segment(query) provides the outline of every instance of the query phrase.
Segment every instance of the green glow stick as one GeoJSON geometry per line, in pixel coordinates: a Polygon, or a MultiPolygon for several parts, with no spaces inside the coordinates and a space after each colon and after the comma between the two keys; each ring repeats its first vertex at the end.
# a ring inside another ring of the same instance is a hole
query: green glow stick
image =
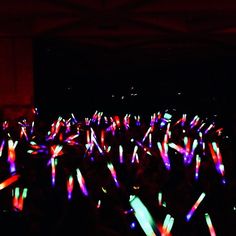
{"type": "Polygon", "coordinates": [[[135,212],[135,216],[144,232],[146,236],[154,236],[158,235],[154,232],[153,228],[155,227],[155,223],[151,215],[145,206],[142,202],[137,196],[131,195],[129,200],[132,208],[133,208],[135,212]]]}

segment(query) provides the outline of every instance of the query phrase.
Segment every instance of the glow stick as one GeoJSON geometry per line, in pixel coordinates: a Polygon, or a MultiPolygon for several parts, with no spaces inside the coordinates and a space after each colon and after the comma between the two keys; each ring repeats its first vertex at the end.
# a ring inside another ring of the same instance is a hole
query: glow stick
{"type": "Polygon", "coordinates": [[[85,119],[85,123],[88,127],[90,124],[90,119],[86,118],[85,119]]]}
{"type": "Polygon", "coordinates": [[[70,124],[71,118],[67,119],[65,122],[65,126],[66,128],[65,133],[69,133],[71,130],[71,122],[70,124]]]}
{"type": "Polygon", "coordinates": [[[179,145],[174,144],[176,143],[168,143],[169,146],[177,151],[182,154],[185,154],[186,152],[186,150],[182,147],[179,145]]]}
{"type": "Polygon", "coordinates": [[[27,196],[28,189],[26,188],[23,189],[22,197],[25,199],[27,196]]]}
{"type": "Polygon", "coordinates": [[[217,171],[223,178],[223,182],[225,185],[224,172],[224,166],[222,162],[222,158],[219,147],[217,145],[215,142],[211,142],[213,143],[209,143],[209,148],[215,165],[217,171]]]}
{"type": "Polygon", "coordinates": [[[168,121],[169,123],[172,116],[171,114],[167,113],[165,113],[160,124],[160,127],[163,127],[168,121]]]}
{"type": "Polygon", "coordinates": [[[139,126],[141,125],[140,119],[140,116],[138,114],[137,118],[135,115],[136,125],[139,126]]]}
{"type": "Polygon", "coordinates": [[[104,116],[104,120],[105,124],[108,124],[108,120],[107,116],[104,116]]]}
{"type": "Polygon", "coordinates": [[[199,173],[199,169],[201,161],[201,157],[197,154],[196,156],[196,160],[195,175],[195,180],[198,180],[199,173]]]}
{"type": "MultiPolygon", "coordinates": [[[[111,146],[108,146],[106,150],[107,153],[109,153],[111,149],[111,146]]],[[[104,147],[105,147],[105,146],[104,145],[104,147]]]]}
{"type": "Polygon", "coordinates": [[[78,122],[75,117],[73,113],[71,113],[71,115],[73,119],[74,123],[78,123],[78,122]]]}
{"type": "Polygon", "coordinates": [[[33,121],[32,121],[30,134],[32,135],[34,131],[34,126],[35,122],[33,121]]]}
{"type": "Polygon", "coordinates": [[[97,118],[97,113],[98,113],[97,109],[93,115],[92,120],[94,122],[95,122],[97,118]]]}
{"type": "Polygon", "coordinates": [[[77,175],[77,179],[81,189],[82,193],[86,196],[88,196],[88,192],[86,187],[84,178],[83,177],[79,168],[76,169],[77,175]]]}
{"type": "Polygon", "coordinates": [[[119,145],[119,159],[120,163],[121,163],[125,162],[123,160],[123,149],[122,145],[119,145]]]}
{"type": "Polygon", "coordinates": [[[74,185],[74,180],[72,175],[70,175],[67,181],[67,192],[68,194],[67,195],[69,201],[72,197],[72,193],[74,185]]]}
{"type": "Polygon", "coordinates": [[[123,123],[126,129],[127,130],[128,130],[130,121],[130,115],[126,114],[123,120],[123,123]]]}
{"type": "Polygon", "coordinates": [[[214,150],[213,145],[213,143],[208,143],[211,154],[215,165],[217,168],[218,159],[217,155],[214,150]]]}
{"type": "Polygon", "coordinates": [[[15,144],[11,139],[9,140],[8,141],[8,162],[10,162],[10,173],[14,173],[16,171],[15,164],[15,156],[16,158],[15,150],[16,146],[18,143],[18,141],[15,141],[15,144]]]}
{"type": "Polygon", "coordinates": [[[186,151],[186,153],[184,157],[185,164],[187,162],[187,158],[190,153],[190,143],[191,145],[190,140],[191,142],[190,138],[185,136],[184,138],[184,142],[186,151]]]}
{"type": "Polygon", "coordinates": [[[15,155],[16,157],[15,153],[15,150],[16,146],[18,143],[18,141],[15,141],[15,144],[11,139],[9,140],[8,141],[8,161],[10,162],[14,162],[15,160],[15,155]]]}
{"type": "Polygon", "coordinates": [[[163,155],[163,148],[161,143],[159,142],[157,142],[157,145],[160,152],[161,156],[164,162],[163,155]]]}
{"type": "Polygon", "coordinates": [[[95,143],[96,146],[101,154],[103,154],[103,150],[102,150],[94,136],[92,136],[91,139],[93,143],[95,143]]]}
{"type": "Polygon", "coordinates": [[[205,219],[208,226],[209,231],[211,236],[216,236],[215,230],[212,224],[211,218],[210,217],[208,213],[205,213],[205,219]]]}
{"type": "Polygon", "coordinates": [[[104,130],[101,130],[101,146],[104,147],[104,140],[105,134],[104,130]]]}
{"type": "Polygon", "coordinates": [[[152,148],[152,133],[149,133],[149,148],[152,148]]]}
{"type": "Polygon", "coordinates": [[[5,180],[1,183],[0,184],[0,190],[1,190],[6,187],[13,183],[19,179],[20,175],[14,175],[5,180]]]}
{"type": "Polygon", "coordinates": [[[4,131],[5,130],[9,127],[9,125],[8,121],[4,121],[2,125],[4,131]]]}
{"type": "Polygon", "coordinates": [[[194,152],[198,144],[198,140],[196,139],[195,138],[192,145],[191,154],[193,157],[194,153],[194,152]]]}
{"type": "Polygon", "coordinates": [[[169,220],[166,230],[166,234],[169,235],[170,235],[170,232],[173,226],[174,222],[174,218],[172,216],[169,220]]]}
{"type": "Polygon", "coordinates": [[[218,159],[218,163],[221,164],[222,164],[222,157],[219,147],[217,146],[216,154],[217,154],[218,159]]]}
{"type": "Polygon", "coordinates": [[[118,184],[116,172],[112,163],[110,162],[108,162],[107,165],[108,169],[109,169],[114,180],[117,187],[119,187],[119,182],[118,184]]]}
{"type": "Polygon", "coordinates": [[[190,123],[190,127],[192,128],[197,125],[198,122],[200,118],[196,115],[190,123]]]}
{"type": "MultiPolygon", "coordinates": [[[[74,134],[76,135],[72,135],[68,137],[65,141],[65,142],[70,143],[71,143],[71,141],[79,136],[79,134],[74,134]]],[[[74,144],[77,144],[75,141],[74,144]]]]}
{"type": "Polygon", "coordinates": [[[159,206],[162,206],[162,192],[159,192],[158,195],[158,200],[159,206]]]}
{"type": "Polygon", "coordinates": [[[24,202],[25,197],[26,199],[28,189],[26,188],[24,188],[23,191],[18,200],[18,204],[17,208],[21,211],[23,210],[24,202]]]}
{"type": "Polygon", "coordinates": [[[100,125],[101,120],[103,113],[104,112],[100,112],[98,113],[97,124],[100,125]]]}
{"type": "Polygon", "coordinates": [[[142,142],[144,142],[148,135],[151,131],[152,127],[150,126],[148,130],[146,132],[142,140],[142,142]]]}
{"type": "Polygon", "coordinates": [[[111,122],[113,123],[106,129],[107,132],[111,131],[113,136],[115,135],[116,127],[117,126],[115,122],[111,122]]]}
{"type": "Polygon", "coordinates": [[[63,147],[64,146],[58,145],[53,145],[52,147],[51,145],[50,152],[51,150],[51,154],[52,156],[50,157],[54,158],[58,156],[63,154],[63,152],[61,151],[63,147]]]}
{"type": "Polygon", "coordinates": [[[164,142],[162,145],[160,142],[157,142],[157,145],[159,150],[164,163],[167,170],[170,170],[170,161],[167,153],[168,151],[168,144],[164,142]]]}
{"type": "Polygon", "coordinates": [[[139,162],[139,160],[138,153],[135,154],[135,159],[138,164],[139,162]]]}
{"type": "Polygon", "coordinates": [[[210,124],[208,128],[205,130],[204,134],[207,134],[211,128],[212,129],[214,126],[214,124],[210,124]]]}
{"type": "Polygon", "coordinates": [[[199,127],[197,131],[199,132],[205,125],[205,123],[202,123],[200,127],[199,127]]]}
{"type": "MultiPolygon", "coordinates": [[[[185,136],[183,141],[184,141],[185,148],[184,157],[184,164],[189,164],[189,158],[191,158],[190,150],[191,142],[190,138],[186,136],[185,136]]],[[[191,162],[191,159],[190,160],[191,162]]]]}
{"type": "Polygon", "coordinates": [[[54,139],[57,134],[58,133],[61,126],[61,122],[62,118],[63,117],[59,116],[56,122],[54,122],[51,126],[51,130],[49,132],[48,137],[47,139],[49,140],[54,139]]]}
{"type": "Polygon", "coordinates": [[[138,147],[139,146],[135,145],[132,156],[132,159],[131,161],[133,164],[136,157],[136,155],[138,148],[138,147]]]}
{"type": "Polygon", "coordinates": [[[194,155],[195,150],[198,144],[198,143],[197,139],[194,139],[192,146],[191,152],[187,154],[189,155],[186,156],[186,163],[189,164],[190,164],[194,155]]]}
{"type": "Polygon", "coordinates": [[[120,120],[119,116],[115,116],[114,119],[117,127],[120,128],[120,120]]]}
{"type": "Polygon", "coordinates": [[[160,113],[162,112],[158,112],[157,115],[158,115],[156,121],[155,119],[156,122],[161,119],[162,114],[160,113]]]}
{"type": "Polygon", "coordinates": [[[53,158],[49,159],[51,160],[51,176],[52,178],[51,181],[53,187],[55,184],[56,169],[55,166],[56,166],[55,159],[53,158]]]}
{"type": "Polygon", "coordinates": [[[90,131],[88,130],[86,130],[87,145],[88,144],[90,144],[90,131]]]}
{"type": "Polygon", "coordinates": [[[181,118],[173,125],[175,126],[181,122],[182,120],[182,118],[181,118]]]}
{"type": "Polygon", "coordinates": [[[156,115],[154,112],[153,117],[151,114],[150,126],[153,127],[155,123],[156,115]]]}
{"type": "Polygon", "coordinates": [[[188,115],[184,114],[183,113],[181,125],[183,127],[186,121],[186,116],[188,115]]]}
{"type": "Polygon", "coordinates": [[[22,136],[25,136],[25,138],[28,142],[28,139],[29,141],[27,133],[26,128],[24,125],[22,128],[21,126],[20,138],[22,138],[22,136]]]}
{"type": "Polygon", "coordinates": [[[167,124],[166,133],[167,139],[171,138],[171,134],[170,127],[171,123],[169,123],[167,124]]]}
{"type": "MultiPolygon", "coordinates": [[[[132,208],[134,209],[136,219],[137,219],[146,236],[155,236],[157,235],[154,230],[155,226],[155,223],[151,215],[145,206],[142,202],[138,197],[133,195],[134,196],[130,196],[130,201],[129,199],[132,208]]],[[[160,234],[161,233],[157,234],[160,235],[160,234]]]]}
{"type": "Polygon", "coordinates": [[[204,156],[205,154],[205,142],[203,140],[202,134],[203,133],[199,132],[200,141],[199,142],[202,148],[203,154],[204,156]]]}
{"type": "Polygon", "coordinates": [[[18,209],[18,208],[19,203],[18,205],[18,199],[20,194],[19,191],[19,187],[16,187],[13,195],[13,207],[17,209],[18,209]]]}
{"type": "Polygon", "coordinates": [[[203,141],[203,139],[202,132],[199,132],[200,142],[201,145],[203,141]]]}
{"type": "Polygon", "coordinates": [[[168,142],[168,135],[167,132],[164,136],[163,144],[168,142]]]}
{"type": "Polygon", "coordinates": [[[212,142],[212,147],[215,152],[217,152],[217,146],[216,142],[212,142]]]}
{"type": "Polygon", "coordinates": [[[163,226],[159,228],[161,228],[161,236],[169,236],[170,234],[170,232],[172,228],[174,222],[174,218],[170,216],[172,215],[168,214],[167,214],[164,220],[163,226]]]}
{"type": "Polygon", "coordinates": [[[186,216],[186,221],[189,221],[191,218],[193,214],[198,207],[200,203],[201,203],[204,198],[206,194],[203,192],[195,203],[192,207],[191,209],[186,216]]]}
{"type": "Polygon", "coordinates": [[[16,167],[15,162],[10,162],[10,172],[11,174],[15,172],[16,171],[16,167]]]}
{"type": "Polygon", "coordinates": [[[94,131],[90,126],[91,134],[91,141],[94,142],[98,149],[101,154],[103,154],[103,151],[99,145],[96,139],[96,136],[94,131]]]}
{"type": "Polygon", "coordinates": [[[0,158],[2,156],[2,152],[5,144],[5,140],[2,140],[1,146],[0,149],[0,158]]]}
{"type": "Polygon", "coordinates": [[[101,200],[99,200],[96,207],[97,209],[100,208],[101,204],[101,200]]]}
{"type": "Polygon", "coordinates": [[[168,145],[165,141],[163,144],[163,154],[165,162],[166,167],[169,171],[170,169],[170,161],[168,155],[168,145]]]}
{"type": "Polygon", "coordinates": [[[162,228],[162,234],[160,235],[165,236],[166,234],[167,226],[168,226],[170,218],[171,218],[171,215],[169,214],[167,214],[164,220],[164,222],[162,228]]]}
{"type": "Polygon", "coordinates": [[[103,188],[102,186],[102,190],[106,195],[107,191],[104,187],[103,188]]]}
{"type": "Polygon", "coordinates": [[[15,206],[14,204],[14,207],[21,211],[23,207],[23,199],[21,195],[18,200],[17,198],[17,202],[15,206]]]}
{"type": "Polygon", "coordinates": [[[205,156],[205,146],[206,146],[204,141],[202,144],[203,153],[205,156]]]}

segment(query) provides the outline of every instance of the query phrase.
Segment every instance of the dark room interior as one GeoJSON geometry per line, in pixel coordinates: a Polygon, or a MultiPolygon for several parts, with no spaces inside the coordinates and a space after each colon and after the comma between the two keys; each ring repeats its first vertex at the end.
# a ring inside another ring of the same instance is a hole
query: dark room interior
{"type": "Polygon", "coordinates": [[[201,0],[186,1],[162,0],[158,1],[128,0],[115,1],[47,0],[2,0],[0,4],[0,219],[0,227],[11,235],[21,234],[30,235],[69,235],[186,236],[204,235],[215,236],[236,236],[234,224],[236,220],[236,165],[235,156],[236,118],[235,100],[236,54],[236,4],[232,0],[220,1],[201,0]]]}

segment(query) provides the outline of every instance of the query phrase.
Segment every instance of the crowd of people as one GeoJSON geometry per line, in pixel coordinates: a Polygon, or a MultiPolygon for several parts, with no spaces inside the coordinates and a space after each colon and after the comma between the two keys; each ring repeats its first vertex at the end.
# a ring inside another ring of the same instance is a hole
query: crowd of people
{"type": "Polygon", "coordinates": [[[232,147],[231,138],[215,117],[201,117],[195,114],[173,114],[169,111],[155,112],[145,117],[137,114],[123,114],[111,115],[96,111],[89,116],[85,117],[71,113],[64,116],[58,115],[54,120],[42,120],[35,108],[31,119],[22,117],[14,121],[1,121],[0,139],[0,224],[2,232],[9,234],[46,235],[70,234],[77,235],[128,235],[133,236],[140,235],[148,235],[137,217],[135,210],[131,204],[131,199],[136,196],[145,206],[152,218],[154,224],[149,222],[153,231],[153,235],[193,236],[198,235],[212,235],[213,229],[216,235],[236,235],[234,223],[236,219],[236,193],[235,162],[232,147]],[[186,217],[202,193],[205,198],[195,206],[191,216],[186,217]],[[172,218],[172,224],[167,231],[166,221],[168,215],[172,218]],[[212,231],[206,219],[205,214],[210,214],[212,231]]]}

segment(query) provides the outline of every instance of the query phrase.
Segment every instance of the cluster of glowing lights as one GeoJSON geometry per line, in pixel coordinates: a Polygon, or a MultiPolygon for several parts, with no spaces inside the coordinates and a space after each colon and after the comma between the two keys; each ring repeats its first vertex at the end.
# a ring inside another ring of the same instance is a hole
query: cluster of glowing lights
{"type": "Polygon", "coordinates": [[[13,199],[12,204],[13,202],[13,209],[18,211],[22,211],[24,206],[24,201],[27,196],[28,189],[26,188],[21,189],[20,187],[14,187],[16,188],[12,190],[13,199]]]}
{"type": "MultiPolygon", "coordinates": [[[[46,167],[50,168],[51,178],[51,184],[54,188],[56,185],[58,163],[63,159],[68,147],[79,147],[83,152],[83,158],[87,160],[93,161],[97,158],[104,160],[114,182],[117,188],[120,188],[121,184],[115,162],[121,165],[130,164],[130,166],[141,165],[143,159],[148,158],[160,158],[168,174],[173,168],[171,158],[182,158],[183,162],[183,167],[187,167],[194,163],[195,170],[193,174],[195,181],[199,180],[202,162],[208,160],[213,163],[216,171],[222,179],[222,183],[226,185],[225,175],[225,171],[219,139],[212,140],[205,138],[212,134],[217,137],[222,135],[222,128],[216,129],[216,123],[208,124],[198,116],[194,116],[193,120],[188,120],[186,113],[174,123],[172,120],[173,116],[167,112],[163,113],[159,112],[152,115],[149,123],[142,131],[143,133],[137,138],[134,133],[129,132],[133,126],[140,130],[143,123],[142,117],[138,115],[133,118],[130,114],[126,114],[123,118],[118,116],[108,117],[101,112],[96,111],[91,118],[85,118],[83,122],[79,122],[72,112],[70,119],[65,120],[61,115],[51,125],[43,141],[38,141],[35,130],[37,123],[33,121],[29,124],[25,119],[18,123],[20,127],[19,140],[14,141],[9,132],[9,124],[6,120],[2,125],[2,129],[7,135],[0,143],[0,157],[3,158],[4,151],[6,151],[10,177],[5,179],[0,185],[1,190],[11,185],[12,191],[12,200],[13,208],[19,211],[23,211],[24,201],[29,190],[26,187],[20,188],[13,185],[21,177],[17,172],[17,153],[16,148],[23,140],[29,144],[27,152],[32,158],[43,158],[48,161],[46,167]],[[122,134],[124,138],[128,132],[127,143],[121,142],[116,137],[122,134]],[[179,140],[175,139],[175,130],[178,126],[179,140]],[[129,153],[124,145],[130,145],[129,153]],[[173,156],[172,157],[173,151],[179,155],[173,156]]],[[[164,220],[157,228],[157,223],[141,200],[137,195],[131,195],[129,202],[132,208],[128,211],[124,211],[126,214],[133,213],[146,236],[169,236],[174,225],[174,217],[167,213],[164,220]]],[[[82,175],[83,169],[76,166],[75,171],[68,174],[66,181],[67,198],[71,201],[76,179],[83,195],[88,197],[90,192],[86,184],[86,178],[82,175]]],[[[186,215],[185,219],[188,223],[207,194],[203,192],[186,215]]],[[[211,236],[216,235],[209,213],[205,213],[205,219],[211,236]]],[[[166,202],[163,201],[163,193],[159,190],[157,202],[158,207],[166,207],[166,202]]],[[[96,203],[97,209],[101,208],[102,199],[96,199],[96,203]]],[[[100,185],[103,194],[108,194],[110,190],[100,185]]],[[[136,222],[132,221],[130,225],[131,230],[136,227],[136,222]]],[[[138,191],[141,187],[137,185],[132,188],[138,191]]],[[[33,114],[37,114],[36,108],[33,114]]]]}

